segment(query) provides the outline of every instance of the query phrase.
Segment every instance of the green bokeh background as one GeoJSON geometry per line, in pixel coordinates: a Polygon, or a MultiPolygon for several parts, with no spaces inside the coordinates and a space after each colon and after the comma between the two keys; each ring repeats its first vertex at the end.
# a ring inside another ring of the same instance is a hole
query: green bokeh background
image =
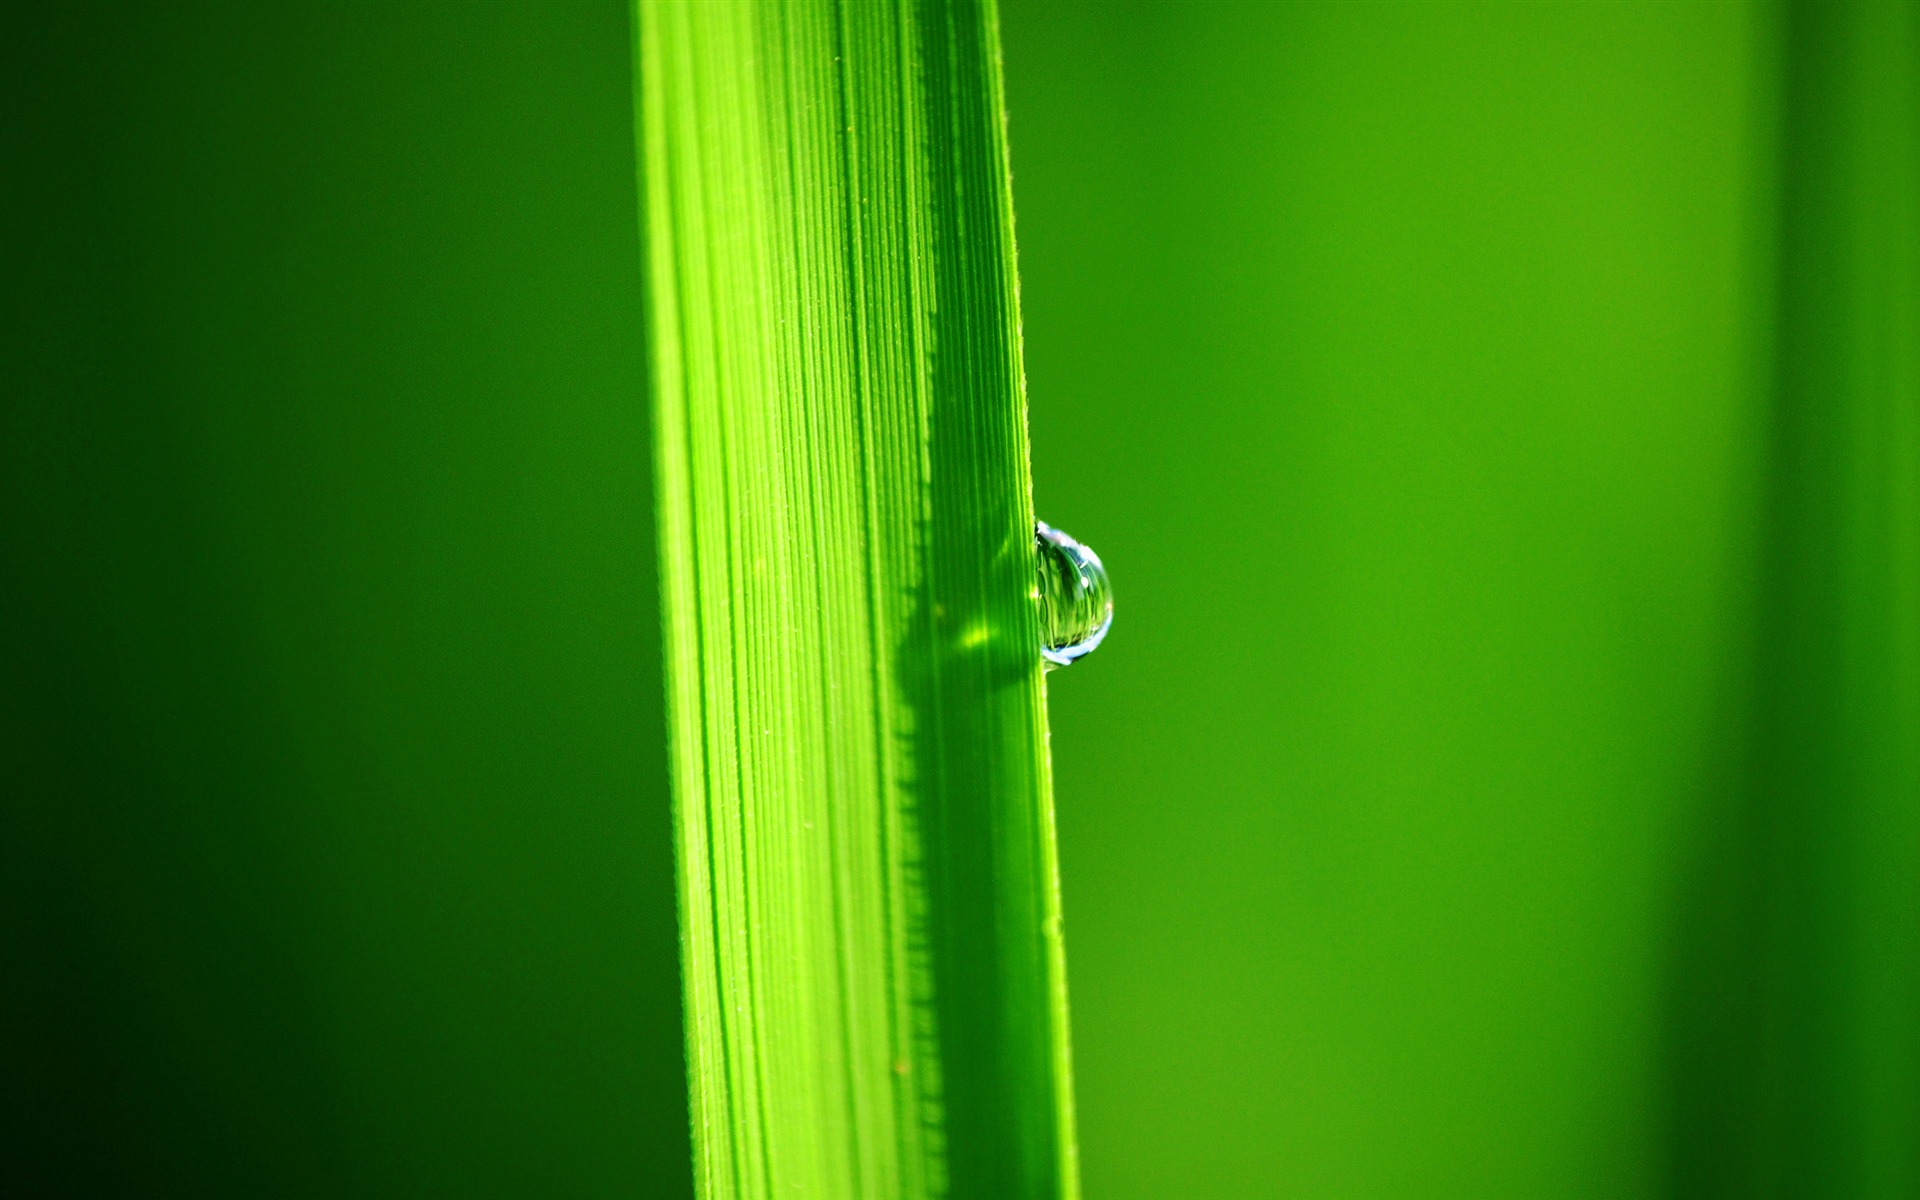
{"type": "Polygon", "coordinates": [[[12,1096],[2,1192],[12,1196],[687,1196],[689,1189],[652,544],[627,10],[596,4],[113,3],[8,7],[0,18],[10,307],[4,433],[7,740],[5,1084],[12,1096]]]}
{"type": "MultiPolygon", "coordinates": [[[[1085,1182],[1089,1198],[1914,1196],[1920,1139],[1913,889],[1849,892],[1870,842],[1881,881],[1918,878],[1911,765],[1913,658],[1887,685],[1883,807],[1851,809],[1814,749],[1755,752],[1778,728],[1849,729],[1843,707],[1788,705],[1825,629],[1886,650],[1834,595],[1912,595],[1913,560],[1865,589],[1816,550],[1846,528],[1847,449],[1795,460],[1783,437],[1836,424],[1810,397],[1843,393],[1850,276],[1820,274],[1848,243],[1847,193],[1820,152],[1823,28],[1766,4],[1294,5],[1007,1],[1003,14],[1039,513],[1102,551],[1119,589],[1108,646],[1050,682],[1085,1182]],[[1843,981],[1886,967],[1868,1020],[1843,981]],[[1753,802],[1776,777],[1809,803],[1753,802]]],[[[6,803],[0,810],[0,1083],[12,1111],[3,1169],[26,1196],[687,1196],[688,1182],[652,552],[626,6],[607,3],[301,3],[11,6],[0,19],[6,326],[0,469],[6,803]]],[[[1912,6],[1893,6],[1893,70],[1920,71],[1912,6]]],[[[1911,276],[1888,335],[1915,361],[1911,276]]],[[[1910,208],[1901,237],[1868,246],[1917,263],[1910,208]]],[[[1879,97],[1897,159],[1917,137],[1879,97]]]]}
{"type": "Polygon", "coordinates": [[[1101,549],[1117,580],[1117,622],[1101,654],[1051,688],[1085,1182],[1091,1197],[1908,1197],[1920,1189],[1920,415],[1920,7],[1912,4],[1102,4],[1013,2],[1006,39],[1038,512],[1101,549]]]}
{"type": "Polygon", "coordinates": [[[1663,979],[1683,862],[1727,736],[1759,447],[1766,94],[1757,10],[1736,6],[1042,5],[1011,6],[1006,35],[1038,512],[1101,550],[1117,581],[1117,623],[1096,660],[1050,687],[1088,1196],[1618,1197],[1657,1191],[1663,979]]]}

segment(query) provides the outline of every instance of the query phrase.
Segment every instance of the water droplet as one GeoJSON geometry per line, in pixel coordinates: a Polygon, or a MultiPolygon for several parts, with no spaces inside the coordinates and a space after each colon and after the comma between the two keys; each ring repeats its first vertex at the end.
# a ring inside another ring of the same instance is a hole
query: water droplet
{"type": "Polygon", "coordinates": [[[1108,632],[1114,614],[1109,579],[1098,554],[1069,536],[1039,521],[1035,527],[1038,574],[1035,596],[1039,606],[1042,656],[1046,670],[1067,665],[1096,649],[1108,632]]]}

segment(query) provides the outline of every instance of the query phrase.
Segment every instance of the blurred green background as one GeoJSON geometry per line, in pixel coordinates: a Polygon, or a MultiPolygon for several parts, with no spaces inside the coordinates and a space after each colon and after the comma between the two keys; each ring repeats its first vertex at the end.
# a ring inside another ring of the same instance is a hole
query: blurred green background
{"type": "Polygon", "coordinates": [[[1117,586],[1114,633],[1088,665],[1050,680],[1085,1183],[1089,1197],[1920,1197],[1920,301],[1920,8],[1912,4],[1174,4],[1010,1],[1005,32],[1037,512],[1101,550],[1117,586]]]}
{"type": "Polygon", "coordinates": [[[1145,5],[1011,4],[1005,33],[1038,512],[1101,550],[1116,580],[1115,630],[1085,671],[1050,680],[1086,1185],[1089,1196],[1603,1197],[1657,1192],[1663,987],[1675,897],[1726,735],[1753,526],[1765,266],[1766,46],[1755,8],[1729,5],[1145,5]]]}
{"type": "MultiPolygon", "coordinates": [[[[1100,654],[1050,681],[1086,1190],[1089,1198],[1920,1196],[1920,956],[1915,423],[1920,30],[1913,5],[1005,3],[1003,14],[1039,513],[1102,551],[1118,586],[1118,621],[1100,654]]],[[[6,327],[0,469],[6,803],[0,810],[0,1001],[9,1193],[29,1195],[687,1195],[688,1183],[649,502],[627,15],[623,3],[12,5],[0,17],[6,327]]]]}
{"type": "Polygon", "coordinates": [[[624,3],[299,3],[10,4],[0,16],[8,313],[4,393],[6,763],[4,987],[7,1196],[662,1196],[689,1195],[646,430],[627,13],[624,3]]]}

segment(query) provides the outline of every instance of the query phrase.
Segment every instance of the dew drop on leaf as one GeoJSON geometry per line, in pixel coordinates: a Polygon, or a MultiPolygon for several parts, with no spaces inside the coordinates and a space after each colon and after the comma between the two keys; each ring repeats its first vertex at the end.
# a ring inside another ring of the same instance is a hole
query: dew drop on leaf
{"type": "Polygon", "coordinates": [[[1099,556],[1089,548],[1043,522],[1036,522],[1037,598],[1041,636],[1041,654],[1047,670],[1068,665],[1097,648],[1111,626],[1113,609],[1109,579],[1099,556]]]}

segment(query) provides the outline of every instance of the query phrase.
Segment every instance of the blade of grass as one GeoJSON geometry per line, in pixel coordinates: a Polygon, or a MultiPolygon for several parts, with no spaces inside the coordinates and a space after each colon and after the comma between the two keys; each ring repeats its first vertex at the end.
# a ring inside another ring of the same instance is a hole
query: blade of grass
{"type": "Polygon", "coordinates": [[[1754,1177],[1792,1193],[1824,1196],[1913,1195],[1920,1186],[1914,1122],[1920,1114],[1920,1046],[1911,1033],[1920,991],[1920,871],[1920,531],[1920,5],[1910,0],[1798,0],[1782,7],[1783,92],[1777,332],[1760,635],[1752,807],[1761,842],[1758,970],[1753,1085],[1725,1091],[1752,1104],[1754,1177]]]}
{"type": "Polygon", "coordinates": [[[1910,0],[1792,0],[1773,9],[1779,73],[1771,402],[1764,463],[1749,742],[1738,781],[1692,875],[1675,989],[1670,1194],[1851,1197],[1920,1195],[1920,1044],[1913,1019],[1920,999],[1920,651],[1920,136],[1920,4],[1910,0]]]}
{"type": "Polygon", "coordinates": [[[795,0],[748,4],[637,0],[639,120],[649,262],[661,556],[671,713],[696,1178],[705,1197],[1056,1197],[1076,1194],[1057,880],[1034,584],[1033,532],[996,10],[975,0],[858,4],[795,0]]]}

